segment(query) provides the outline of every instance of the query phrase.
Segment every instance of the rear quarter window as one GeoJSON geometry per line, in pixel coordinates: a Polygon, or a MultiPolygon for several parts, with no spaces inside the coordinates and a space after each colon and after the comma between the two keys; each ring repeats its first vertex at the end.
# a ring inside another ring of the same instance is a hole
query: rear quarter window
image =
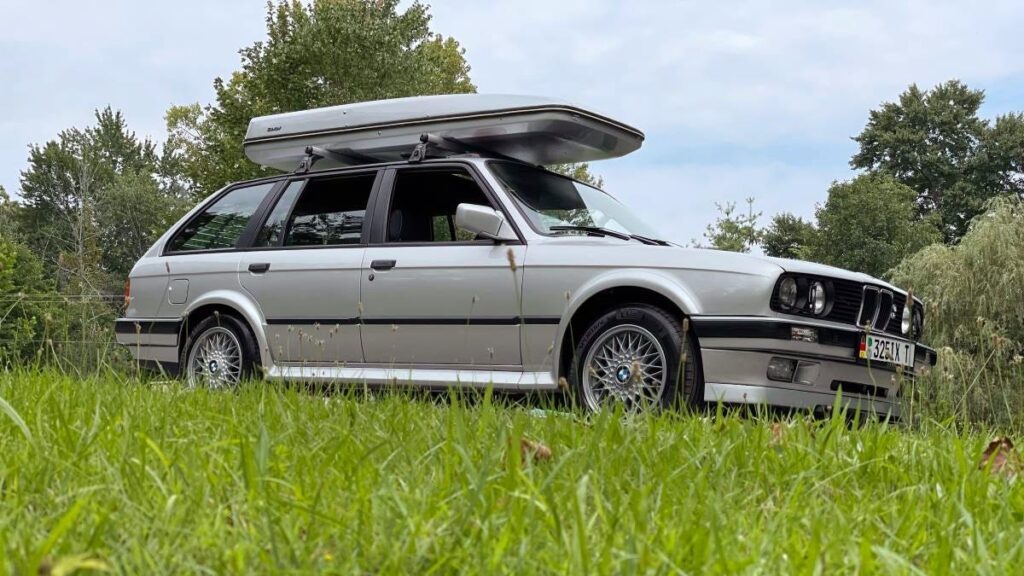
{"type": "Polygon", "coordinates": [[[234,248],[250,220],[267,194],[272,190],[276,183],[271,182],[256,185],[237,188],[224,195],[188,222],[174,237],[169,244],[168,251],[179,252],[213,250],[234,248]]]}

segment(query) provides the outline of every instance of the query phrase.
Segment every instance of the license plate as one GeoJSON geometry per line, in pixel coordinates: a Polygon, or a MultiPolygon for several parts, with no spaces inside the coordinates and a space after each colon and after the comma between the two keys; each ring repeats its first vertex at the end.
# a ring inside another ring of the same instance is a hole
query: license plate
{"type": "Polygon", "coordinates": [[[858,354],[860,359],[883,362],[914,368],[915,344],[870,334],[862,336],[858,354]]]}

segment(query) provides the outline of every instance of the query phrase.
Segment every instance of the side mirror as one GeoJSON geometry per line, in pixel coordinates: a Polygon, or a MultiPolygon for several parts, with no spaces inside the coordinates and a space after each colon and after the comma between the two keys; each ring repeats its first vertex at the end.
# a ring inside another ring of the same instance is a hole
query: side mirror
{"type": "Polygon", "coordinates": [[[455,226],[475,234],[498,242],[513,241],[518,239],[512,228],[501,213],[487,206],[465,203],[457,205],[455,217],[455,226]]]}

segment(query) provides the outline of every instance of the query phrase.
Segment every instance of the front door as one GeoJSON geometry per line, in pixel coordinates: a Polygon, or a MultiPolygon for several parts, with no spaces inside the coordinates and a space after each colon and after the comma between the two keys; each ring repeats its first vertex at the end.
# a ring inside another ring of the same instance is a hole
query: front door
{"type": "Polygon", "coordinates": [[[316,177],[291,182],[284,190],[256,237],[253,248],[243,254],[238,273],[241,284],[257,301],[265,317],[268,345],[275,362],[322,364],[336,364],[362,361],[359,325],[360,277],[364,251],[364,218],[377,172],[369,171],[337,176],[316,177]]]}
{"type": "Polygon", "coordinates": [[[366,249],[361,283],[363,308],[362,338],[365,362],[391,365],[490,366],[520,367],[520,295],[525,244],[500,245],[489,240],[477,239],[454,227],[454,213],[460,202],[497,207],[469,171],[463,166],[398,168],[394,175],[393,192],[377,204],[387,216],[378,220],[386,224],[380,238],[366,249]]]}

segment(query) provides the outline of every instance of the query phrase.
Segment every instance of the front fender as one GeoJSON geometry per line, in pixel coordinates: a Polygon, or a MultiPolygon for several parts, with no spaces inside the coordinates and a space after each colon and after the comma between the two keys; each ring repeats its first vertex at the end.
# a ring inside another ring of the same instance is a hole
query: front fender
{"type": "Polygon", "coordinates": [[[559,323],[556,339],[555,358],[561,358],[561,348],[571,320],[581,306],[597,294],[613,288],[637,288],[646,289],[659,294],[672,302],[686,315],[700,314],[702,308],[695,294],[679,281],[677,277],[664,271],[653,269],[637,269],[625,268],[606,271],[586,281],[574,292],[569,295],[566,309],[559,323]]]}

